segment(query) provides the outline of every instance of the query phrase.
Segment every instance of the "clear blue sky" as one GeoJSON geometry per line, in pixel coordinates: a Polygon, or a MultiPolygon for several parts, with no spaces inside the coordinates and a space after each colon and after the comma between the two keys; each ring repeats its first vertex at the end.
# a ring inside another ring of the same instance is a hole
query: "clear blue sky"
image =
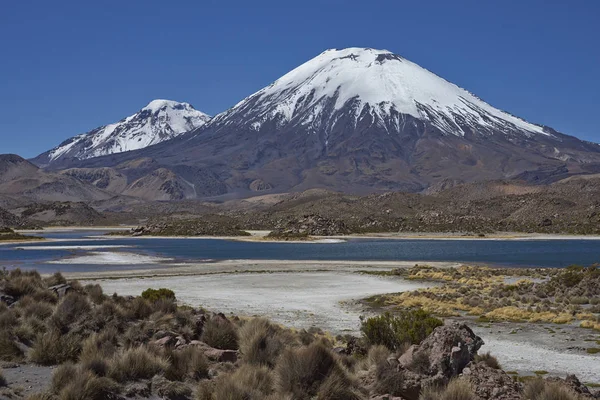
{"type": "Polygon", "coordinates": [[[326,49],[356,46],[388,49],[475,93],[490,103],[536,123],[544,123],[566,133],[600,143],[600,129],[597,124],[600,101],[600,0],[529,0],[483,1],[479,0],[379,1],[306,0],[294,2],[276,1],[133,1],[46,1],[3,1],[0,17],[0,153],[14,152],[30,158],[67,138],[134,113],[155,97],[189,102],[209,115],[223,111],[293,68],[326,49]]]}

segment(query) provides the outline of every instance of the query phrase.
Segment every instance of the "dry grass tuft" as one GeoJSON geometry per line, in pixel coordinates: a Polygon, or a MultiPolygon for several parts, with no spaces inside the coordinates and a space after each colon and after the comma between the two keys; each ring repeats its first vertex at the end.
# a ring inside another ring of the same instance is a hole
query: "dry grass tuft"
{"type": "Polygon", "coordinates": [[[53,329],[52,331],[39,335],[33,345],[29,353],[29,360],[40,365],[54,365],[70,361],[75,361],[79,356],[81,349],[81,337],[72,333],[62,334],[53,329]]]}
{"type": "MultiPolygon", "coordinates": [[[[263,399],[273,392],[273,379],[270,370],[263,366],[253,366],[244,364],[232,374],[228,374],[218,378],[214,386],[214,400],[255,400],[263,399]]],[[[208,400],[207,393],[211,389],[205,386],[199,394],[208,400]]]]}
{"type": "Polygon", "coordinates": [[[491,355],[490,352],[486,352],[488,353],[480,354],[476,355],[475,360],[475,362],[482,362],[494,369],[502,369],[502,368],[497,358],[491,355]]]}
{"type": "Polygon", "coordinates": [[[130,349],[112,358],[109,363],[109,367],[108,376],[118,382],[122,382],[133,381],[141,379],[149,379],[157,374],[165,371],[169,368],[169,364],[166,360],[159,356],[150,352],[146,347],[139,347],[138,348],[130,349]]]}
{"type": "Polygon", "coordinates": [[[432,387],[427,387],[422,390],[418,400],[476,400],[476,397],[469,382],[459,379],[454,379],[443,389],[432,387]]]}
{"type": "Polygon", "coordinates": [[[239,330],[239,347],[245,362],[250,364],[274,366],[279,355],[283,349],[293,343],[294,339],[289,333],[285,332],[280,328],[272,324],[267,320],[263,318],[256,318],[245,323],[239,330]]]}
{"type": "Polygon", "coordinates": [[[235,326],[228,320],[224,317],[218,316],[214,316],[205,323],[202,335],[201,340],[214,348],[228,350],[238,350],[238,337],[235,326]]]}
{"type": "MultiPolygon", "coordinates": [[[[280,357],[275,367],[276,385],[277,392],[281,395],[287,395],[293,398],[309,398],[318,394],[324,382],[333,374],[339,374],[340,376],[334,379],[347,379],[350,391],[353,388],[345,370],[340,364],[332,352],[321,343],[316,342],[306,347],[295,349],[286,349],[280,357]]],[[[332,391],[335,387],[336,381],[332,381],[328,386],[332,391]]]]}
{"type": "Polygon", "coordinates": [[[209,366],[208,361],[201,349],[193,346],[178,350],[166,349],[165,358],[169,360],[170,365],[164,374],[166,378],[173,381],[182,381],[188,379],[200,380],[198,379],[208,378],[208,372],[209,366]]]}
{"type": "Polygon", "coordinates": [[[104,377],[99,377],[92,372],[88,370],[76,367],[72,364],[64,364],[56,369],[52,379],[52,390],[58,395],[61,400],[103,400],[111,397],[111,395],[119,390],[118,385],[113,381],[104,377]]]}

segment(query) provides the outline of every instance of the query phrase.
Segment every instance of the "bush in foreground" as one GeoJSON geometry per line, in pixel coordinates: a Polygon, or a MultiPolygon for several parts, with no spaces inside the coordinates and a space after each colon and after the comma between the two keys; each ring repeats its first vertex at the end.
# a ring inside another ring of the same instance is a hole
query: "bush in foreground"
{"type": "Polygon", "coordinates": [[[172,290],[164,288],[154,289],[150,288],[141,293],[141,297],[152,302],[155,302],[159,300],[176,300],[175,294],[172,290]]]}
{"type": "Polygon", "coordinates": [[[400,350],[405,343],[417,344],[431,334],[436,327],[444,325],[440,319],[434,317],[429,313],[420,309],[415,310],[404,310],[395,315],[387,313],[374,317],[368,318],[362,321],[361,330],[367,341],[372,345],[383,345],[393,351],[400,350]]]}

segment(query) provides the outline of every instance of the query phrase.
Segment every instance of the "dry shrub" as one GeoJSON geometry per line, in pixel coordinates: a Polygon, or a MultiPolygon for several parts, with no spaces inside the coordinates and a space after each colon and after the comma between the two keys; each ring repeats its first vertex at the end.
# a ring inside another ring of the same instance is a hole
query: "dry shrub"
{"type": "MultiPolygon", "coordinates": [[[[261,400],[273,392],[273,381],[270,370],[266,367],[262,366],[253,366],[245,364],[233,373],[220,376],[215,383],[214,388],[214,400],[261,400]]],[[[198,396],[202,395],[206,399],[210,388],[206,385],[202,387],[202,392],[198,396]]]]}
{"type": "Polygon", "coordinates": [[[26,400],[57,400],[57,398],[54,394],[46,392],[38,392],[40,393],[35,393],[27,397],[26,400]]]}
{"type": "Polygon", "coordinates": [[[136,319],[140,320],[148,318],[153,312],[153,309],[148,301],[140,297],[137,297],[130,302],[126,304],[127,308],[127,315],[128,319],[136,319]]]}
{"type": "Polygon", "coordinates": [[[16,313],[13,309],[9,309],[2,303],[0,303],[4,306],[3,309],[0,309],[0,330],[8,331],[18,325],[18,317],[16,313]]]}
{"type": "Polygon", "coordinates": [[[482,362],[494,369],[502,369],[500,364],[496,357],[493,356],[489,352],[479,355],[478,353],[475,358],[475,362],[482,362]]]}
{"type": "Polygon", "coordinates": [[[476,400],[476,397],[469,382],[461,379],[452,379],[445,388],[441,389],[433,387],[434,386],[424,388],[420,393],[419,400],[476,400]]]}
{"type": "Polygon", "coordinates": [[[66,280],[63,275],[59,272],[55,272],[54,274],[49,277],[45,278],[44,279],[45,282],[49,287],[58,285],[62,284],[66,284],[66,280]]]}
{"type": "Polygon", "coordinates": [[[112,357],[116,352],[118,345],[118,332],[114,329],[106,329],[98,333],[94,333],[84,340],[80,357],[80,361],[90,361],[99,358],[103,359],[112,357]]]}
{"type": "Polygon", "coordinates": [[[93,334],[83,341],[82,350],[79,359],[82,367],[91,371],[100,376],[105,376],[108,372],[108,360],[116,353],[118,345],[117,336],[117,331],[110,328],[99,333],[93,334]]]}
{"type": "Polygon", "coordinates": [[[67,361],[73,361],[77,359],[81,350],[81,337],[72,333],[62,334],[54,330],[49,331],[49,332],[39,335],[35,341],[29,353],[29,359],[33,362],[42,365],[54,365],[63,363],[67,361]]]}
{"type": "Polygon", "coordinates": [[[76,292],[69,292],[57,306],[52,317],[52,322],[54,326],[63,332],[68,331],[74,323],[81,319],[89,317],[89,314],[91,307],[86,297],[76,292]]]}
{"type": "Polygon", "coordinates": [[[128,349],[112,358],[109,364],[109,369],[108,376],[119,382],[135,381],[141,379],[148,379],[161,372],[164,372],[169,366],[168,362],[159,356],[150,352],[146,347],[139,347],[138,348],[128,349]]]}
{"type": "Polygon", "coordinates": [[[376,374],[375,372],[376,381],[374,387],[375,394],[387,394],[395,396],[399,396],[402,394],[404,379],[404,375],[402,371],[400,371],[393,365],[392,365],[385,360],[376,365],[376,374]]]}
{"type": "Polygon", "coordinates": [[[19,302],[19,308],[23,317],[28,317],[32,316],[37,318],[41,320],[44,320],[52,315],[54,308],[52,305],[45,302],[40,302],[36,301],[33,297],[29,296],[24,296],[19,302]]]}
{"type": "Polygon", "coordinates": [[[192,394],[192,389],[187,385],[181,382],[176,382],[170,381],[161,376],[155,376],[152,382],[152,386],[156,392],[161,398],[171,400],[184,400],[189,399],[192,394]]]}
{"type": "Polygon", "coordinates": [[[34,321],[39,321],[32,317],[24,322],[14,329],[14,333],[19,341],[27,345],[31,345],[37,336],[41,332],[37,332],[32,323],[29,322],[34,321]]]}
{"type": "Polygon", "coordinates": [[[524,399],[529,400],[578,400],[579,398],[576,393],[575,393],[565,386],[552,382],[547,382],[540,378],[536,378],[527,382],[524,389],[524,399]]]}
{"type": "Polygon", "coordinates": [[[0,360],[12,362],[16,361],[20,361],[23,357],[23,353],[19,347],[16,344],[9,333],[4,331],[0,331],[0,360]]]}
{"type": "Polygon", "coordinates": [[[270,323],[267,319],[261,318],[256,318],[245,323],[239,330],[239,348],[244,357],[244,361],[250,364],[273,366],[282,350],[293,342],[293,337],[282,329],[270,323]]]}
{"type": "Polygon", "coordinates": [[[99,284],[89,284],[84,287],[85,294],[86,293],[92,302],[96,304],[102,304],[105,299],[102,288],[99,284]]]}
{"type": "Polygon", "coordinates": [[[365,397],[360,391],[356,389],[355,384],[342,369],[334,369],[320,387],[317,396],[317,400],[363,400],[365,397]]]}
{"type": "Polygon", "coordinates": [[[214,348],[228,350],[238,350],[238,338],[235,326],[228,320],[224,317],[220,316],[214,316],[205,323],[202,335],[201,340],[214,348]]]}
{"type": "Polygon", "coordinates": [[[1,368],[0,370],[0,387],[4,387],[7,386],[7,381],[3,374],[3,372],[1,368]]]}
{"type": "Polygon", "coordinates": [[[77,367],[72,364],[63,364],[57,368],[52,377],[52,390],[59,395],[60,400],[103,400],[111,397],[112,394],[119,390],[118,385],[113,381],[104,377],[98,377],[91,371],[77,367]]]}
{"type": "Polygon", "coordinates": [[[124,344],[126,348],[134,348],[148,342],[153,333],[152,325],[145,321],[142,322],[131,325],[125,332],[122,338],[124,344]]]}
{"type": "Polygon", "coordinates": [[[28,294],[32,294],[41,289],[46,289],[46,286],[37,271],[28,271],[24,272],[19,269],[14,269],[8,275],[8,279],[5,284],[4,288],[4,292],[8,295],[18,298],[28,294]]]}
{"type": "Polygon", "coordinates": [[[165,377],[170,380],[181,381],[185,380],[187,378],[195,379],[196,380],[208,377],[208,361],[202,350],[194,346],[190,346],[180,350],[166,350],[166,358],[170,361],[170,365],[165,373],[165,377]]]}
{"type": "Polygon", "coordinates": [[[367,369],[372,366],[376,366],[383,362],[385,362],[390,355],[391,354],[387,347],[380,345],[375,345],[370,347],[366,359],[366,364],[364,369],[367,369]]]}
{"type": "Polygon", "coordinates": [[[215,385],[213,380],[205,380],[200,382],[196,390],[196,400],[214,400],[213,394],[215,390],[215,385]]]}
{"type": "Polygon", "coordinates": [[[296,349],[288,349],[283,352],[278,361],[275,368],[277,390],[279,394],[290,395],[294,398],[309,398],[317,394],[321,385],[334,370],[341,373],[343,369],[338,363],[331,351],[319,343],[314,343],[307,347],[296,349]]]}

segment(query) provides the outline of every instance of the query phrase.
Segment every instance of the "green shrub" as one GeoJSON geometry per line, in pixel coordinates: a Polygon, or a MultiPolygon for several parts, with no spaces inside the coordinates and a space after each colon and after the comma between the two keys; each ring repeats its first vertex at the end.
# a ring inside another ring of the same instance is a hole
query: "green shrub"
{"type": "Polygon", "coordinates": [[[176,300],[175,294],[172,290],[164,288],[156,289],[150,288],[141,293],[141,297],[152,302],[154,302],[162,299],[171,300],[176,300]]]}
{"type": "Polygon", "coordinates": [[[366,340],[373,345],[383,345],[394,351],[400,349],[404,343],[418,344],[424,339],[431,334],[436,327],[444,325],[442,321],[434,317],[429,313],[420,309],[415,310],[404,310],[395,316],[389,313],[384,314],[366,319],[362,321],[361,330],[366,340]]]}
{"type": "Polygon", "coordinates": [[[214,316],[205,323],[202,335],[201,340],[214,348],[228,350],[238,350],[238,338],[236,328],[230,321],[223,317],[219,316],[214,316]]]}

